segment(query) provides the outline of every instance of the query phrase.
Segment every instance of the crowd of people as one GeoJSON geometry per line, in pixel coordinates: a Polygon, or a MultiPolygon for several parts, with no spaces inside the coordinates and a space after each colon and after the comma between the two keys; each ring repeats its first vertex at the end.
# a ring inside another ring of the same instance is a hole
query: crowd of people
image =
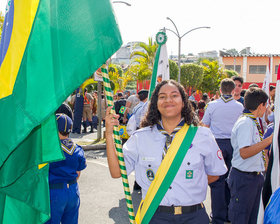
{"type": "MultiPolygon", "coordinates": [[[[194,90],[189,98],[183,87],[173,80],[160,82],[157,86],[150,100],[145,102],[140,124],[123,146],[124,158],[128,173],[135,171],[135,177],[142,190],[142,197],[143,201],[138,212],[141,220],[150,218],[150,223],[210,223],[203,204],[206,194],[208,184],[211,190],[211,197],[212,223],[223,223],[230,222],[235,224],[257,223],[258,212],[261,194],[269,158],[269,147],[272,142],[273,135],[270,127],[274,120],[273,116],[275,92],[275,86],[270,86],[270,97],[255,84],[251,84],[247,90],[242,90],[243,81],[242,77],[234,77],[222,80],[220,86],[220,92],[210,99],[208,94],[203,94],[201,100],[197,102],[194,90]],[[180,161],[172,161],[174,152],[184,157],[180,161]],[[158,190],[160,197],[155,192],[155,185],[160,186],[158,190]],[[174,162],[178,166],[172,174],[174,162]],[[180,154],[182,148],[186,148],[184,154],[180,154]],[[165,181],[172,178],[167,187],[165,181]],[[195,132],[194,136],[190,136],[189,132],[195,132]],[[154,210],[148,206],[155,206],[154,210]],[[183,139],[188,135],[188,140],[183,139]],[[181,135],[180,139],[175,137],[181,135]]],[[[113,141],[113,126],[125,121],[127,117],[120,114],[110,114],[110,107],[106,113],[106,137],[108,161],[109,167],[112,177],[117,178],[121,176],[113,141]]]]}
{"type": "MultiPolygon", "coordinates": [[[[240,76],[221,80],[220,89],[211,99],[206,93],[202,94],[201,99],[197,102],[196,90],[188,97],[183,86],[173,80],[164,80],[157,85],[149,101],[148,90],[141,90],[136,94],[118,92],[114,97],[114,106],[116,114],[110,113],[112,107],[107,108],[104,95],[101,106],[102,115],[100,119],[105,121],[106,130],[105,135],[109,168],[112,178],[122,177],[115,149],[113,137],[113,125],[126,125],[130,136],[128,140],[123,138],[123,153],[128,175],[135,170],[135,180],[134,189],[142,192],[142,201],[137,214],[138,223],[142,222],[154,224],[173,223],[177,224],[185,223],[198,224],[209,223],[209,218],[206,212],[203,202],[206,198],[208,184],[211,191],[211,218],[213,224],[220,224],[228,222],[235,224],[257,223],[257,219],[260,199],[269,159],[270,146],[273,136],[275,86],[271,86],[269,96],[255,84],[250,85],[247,90],[242,90],[243,80],[240,76]]],[[[71,130],[73,115],[67,104],[63,104],[57,111],[57,118],[59,135],[66,159],[65,162],[57,162],[50,165],[50,181],[52,220],[70,219],[68,213],[78,214],[79,202],[77,181],[81,170],[86,167],[83,152],[79,146],[73,143],[69,136],[71,130]],[[64,213],[60,212],[62,208],[71,208],[64,213]],[[66,191],[70,192],[69,197],[64,195],[66,191]]],[[[83,132],[87,133],[87,122],[90,127],[90,133],[94,130],[98,106],[97,99],[97,92],[88,93],[86,89],[84,94],[83,117],[83,132]]],[[[71,100],[75,104],[75,96],[71,100]]]]}

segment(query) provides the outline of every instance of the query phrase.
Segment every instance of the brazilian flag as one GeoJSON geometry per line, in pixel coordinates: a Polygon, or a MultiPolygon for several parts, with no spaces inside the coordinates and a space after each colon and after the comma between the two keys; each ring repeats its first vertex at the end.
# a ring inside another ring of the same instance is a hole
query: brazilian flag
{"type": "Polygon", "coordinates": [[[126,107],[125,106],[121,106],[120,111],[119,109],[119,114],[124,114],[126,109],[126,107]]]}
{"type": "Polygon", "coordinates": [[[49,219],[50,213],[48,178],[48,167],[47,163],[63,159],[57,132],[57,127],[54,112],[69,95],[89,77],[120,48],[122,42],[119,30],[114,15],[111,4],[109,0],[8,0],[0,47],[0,130],[0,223],[43,223],[49,219]]]}

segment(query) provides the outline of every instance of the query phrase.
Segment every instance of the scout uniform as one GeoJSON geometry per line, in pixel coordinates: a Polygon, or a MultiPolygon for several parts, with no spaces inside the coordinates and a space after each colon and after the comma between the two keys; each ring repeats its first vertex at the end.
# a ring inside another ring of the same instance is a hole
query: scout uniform
{"type": "Polygon", "coordinates": [[[260,201],[261,190],[264,182],[264,178],[261,172],[265,170],[265,169],[262,151],[250,158],[244,159],[240,157],[240,149],[244,147],[253,145],[261,141],[258,128],[256,124],[252,118],[243,115],[235,124],[232,131],[231,141],[233,149],[232,168],[229,175],[228,182],[231,194],[231,197],[229,207],[229,218],[231,223],[235,224],[257,223],[257,217],[260,201]]]}
{"type": "MultiPolygon", "coordinates": [[[[232,152],[233,150],[230,142],[231,132],[234,124],[242,113],[243,111],[243,105],[235,100],[233,98],[231,95],[222,95],[221,98],[211,102],[208,105],[202,120],[203,123],[209,126],[216,140],[218,145],[222,152],[227,167],[229,171],[231,167],[232,152]]],[[[230,197],[230,193],[227,184],[225,180],[228,176],[228,172],[222,176],[215,182],[210,184],[211,192],[212,221],[213,224],[222,224],[227,221],[228,210],[227,208],[229,203],[230,197]]]]}
{"type": "MultiPolygon", "coordinates": [[[[206,197],[208,181],[207,175],[211,175],[216,176],[225,174],[227,171],[222,155],[209,129],[203,127],[199,127],[187,153],[172,183],[160,203],[155,213],[152,218],[150,223],[190,223],[194,224],[197,223],[201,224],[210,222],[202,203],[206,197]],[[179,207],[179,212],[175,211],[179,207]],[[168,221],[164,222],[161,218],[168,221]]],[[[144,199],[151,184],[155,177],[157,171],[162,162],[165,152],[166,142],[168,138],[158,127],[158,125],[151,126],[140,129],[134,132],[123,148],[124,158],[128,175],[135,170],[135,175],[137,183],[142,187],[142,198],[144,199]]],[[[169,140],[172,142],[173,136],[169,136],[169,140]]]]}
{"type": "MultiPolygon", "coordinates": [[[[79,190],[77,179],[78,176],[77,171],[80,171],[86,168],[86,161],[84,156],[84,152],[82,148],[74,143],[70,138],[61,140],[61,146],[66,160],[50,163],[49,174],[50,199],[51,207],[51,218],[46,224],[56,224],[60,223],[65,224],[78,224],[78,215],[80,203],[79,190]]],[[[72,121],[67,115],[63,114],[57,114],[58,130],[62,132],[70,132],[72,125],[72,121]]]]}

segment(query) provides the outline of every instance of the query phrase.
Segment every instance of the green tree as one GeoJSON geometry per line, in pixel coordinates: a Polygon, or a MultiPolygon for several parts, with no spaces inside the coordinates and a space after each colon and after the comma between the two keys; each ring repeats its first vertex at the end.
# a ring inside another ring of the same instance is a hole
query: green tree
{"type": "Polygon", "coordinates": [[[152,69],[154,68],[147,64],[145,59],[138,57],[140,58],[135,58],[133,64],[130,65],[128,70],[127,71],[128,74],[135,80],[145,80],[150,79],[152,75],[152,69]]]}
{"type": "Polygon", "coordinates": [[[195,90],[199,89],[201,84],[203,80],[203,68],[201,65],[193,64],[185,64],[181,66],[181,84],[186,87],[187,92],[189,92],[190,89],[195,89],[195,90]]]}
{"type": "Polygon", "coordinates": [[[179,67],[178,67],[177,63],[172,60],[169,60],[169,65],[170,79],[177,80],[178,76],[179,67]]]}
{"type": "Polygon", "coordinates": [[[233,55],[237,55],[238,54],[238,50],[237,50],[234,48],[230,49],[229,49],[225,51],[227,53],[233,55]]]}
{"type": "Polygon", "coordinates": [[[110,64],[108,67],[108,71],[109,77],[111,82],[114,83],[114,92],[118,91],[116,90],[120,90],[124,91],[128,82],[132,80],[132,76],[126,72],[124,73],[121,67],[121,66],[114,64],[110,64]]]}
{"type": "Polygon", "coordinates": [[[204,70],[203,75],[203,80],[201,84],[199,89],[203,92],[209,92],[213,94],[217,91],[219,90],[219,88],[221,80],[227,77],[220,66],[218,62],[219,61],[211,61],[205,60],[202,62],[204,66],[203,65],[204,70]]]}
{"type": "Polygon", "coordinates": [[[4,20],[4,16],[2,12],[0,12],[0,41],[1,39],[3,26],[4,20]]]}
{"type": "Polygon", "coordinates": [[[133,59],[131,64],[128,69],[128,74],[134,77],[134,80],[144,80],[149,79],[151,78],[154,62],[155,57],[158,46],[158,44],[157,43],[152,41],[152,38],[149,38],[149,43],[147,44],[142,42],[135,45],[135,47],[139,47],[143,50],[141,51],[136,51],[132,52],[131,56],[129,57],[133,59]]]}
{"type": "Polygon", "coordinates": [[[148,44],[141,42],[136,44],[135,47],[139,47],[144,51],[133,51],[130,56],[130,58],[136,58],[140,57],[144,58],[147,64],[151,65],[152,69],[153,68],[154,62],[155,57],[158,46],[159,45],[155,42],[153,42],[151,37],[147,40],[149,41],[148,44]]]}
{"type": "Polygon", "coordinates": [[[203,61],[208,60],[209,61],[213,61],[218,60],[216,58],[208,57],[200,57],[199,59],[198,57],[196,64],[201,65],[203,64],[203,61]]]}
{"type": "Polygon", "coordinates": [[[230,78],[234,76],[238,76],[239,75],[236,71],[232,70],[224,69],[224,71],[228,78],[230,78]]]}

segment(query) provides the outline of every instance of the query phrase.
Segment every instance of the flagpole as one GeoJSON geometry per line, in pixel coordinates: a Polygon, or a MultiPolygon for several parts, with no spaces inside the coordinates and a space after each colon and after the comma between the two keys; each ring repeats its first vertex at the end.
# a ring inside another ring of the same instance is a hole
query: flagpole
{"type": "MultiPolygon", "coordinates": [[[[118,126],[114,126],[113,135],[114,133],[114,141],[116,145],[116,150],[119,162],[119,163],[123,185],[126,201],[130,223],[132,224],[136,224],[135,219],[135,217],[133,207],[132,199],[129,186],[126,168],[123,155],[122,144],[119,132],[119,128],[118,126]]],[[[102,65],[101,69],[106,98],[107,100],[107,105],[110,106],[114,106],[113,100],[113,95],[111,89],[110,80],[108,74],[107,67],[106,65],[102,65]]],[[[113,107],[111,111],[111,113],[115,114],[115,110],[114,107],[113,107]]]]}
{"type": "Polygon", "coordinates": [[[152,94],[155,88],[157,79],[157,74],[159,63],[160,54],[161,50],[161,46],[166,43],[167,39],[166,33],[165,32],[165,28],[164,30],[157,33],[156,37],[156,41],[158,45],[158,48],[156,52],[156,56],[155,58],[153,70],[150,85],[148,99],[150,100],[152,94]]]}

